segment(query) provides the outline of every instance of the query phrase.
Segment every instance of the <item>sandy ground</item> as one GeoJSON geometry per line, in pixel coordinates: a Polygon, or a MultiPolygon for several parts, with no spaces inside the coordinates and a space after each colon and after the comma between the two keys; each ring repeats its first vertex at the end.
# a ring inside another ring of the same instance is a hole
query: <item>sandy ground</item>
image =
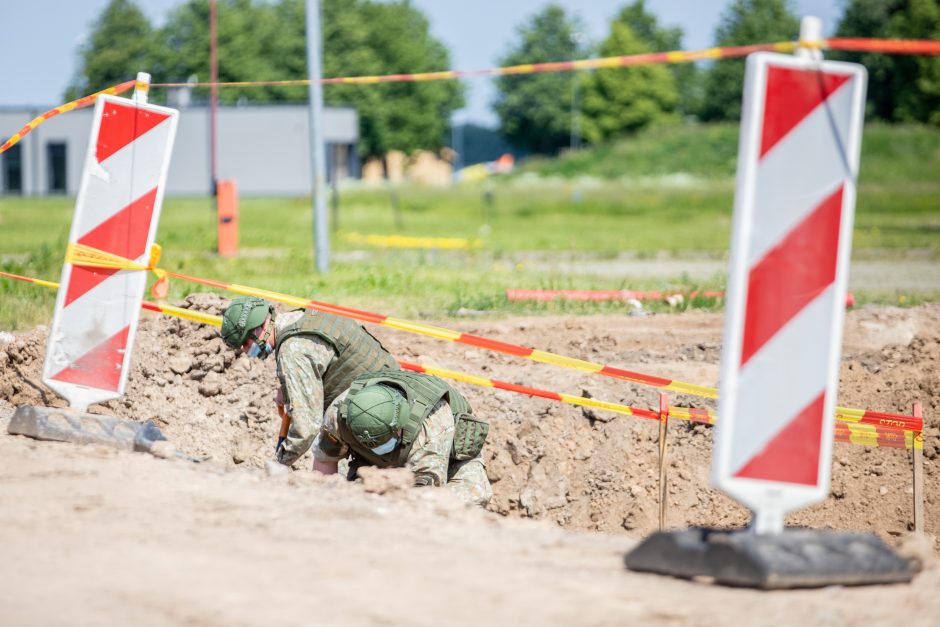
{"type": "MultiPolygon", "coordinates": [[[[0,624],[254,625],[259,624],[554,624],[749,625],[936,624],[940,570],[932,564],[909,585],[760,593],[633,573],[623,568],[623,553],[658,525],[656,423],[458,383],[476,409],[493,424],[485,455],[495,494],[488,511],[471,510],[453,501],[445,491],[404,489],[394,473],[355,483],[311,474],[307,458],[288,474],[266,471],[278,422],[273,408],[274,364],[237,359],[223,348],[215,330],[179,320],[147,316],[141,324],[126,396],[91,410],[137,420],[153,419],[182,453],[208,458],[199,464],[104,448],[37,441],[6,434],[5,422],[15,405],[64,405],[39,382],[47,330],[41,327],[0,344],[0,603],[0,624]]],[[[924,404],[927,533],[940,534],[937,414],[940,408],[940,304],[906,309],[865,307],[847,315],[839,404],[907,414],[915,400],[924,404]]],[[[720,314],[692,313],[651,316],[538,317],[439,323],[450,328],[704,386],[717,384],[722,320],[720,314]]],[[[836,444],[830,498],[788,517],[789,524],[873,531],[893,544],[904,539],[911,525],[911,465],[908,451],[836,444]]],[[[372,329],[397,357],[507,381],[644,407],[657,405],[657,390],[378,327],[372,329]]],[[[679,423],[671,430],[667,525],[744,525],[748,512],[708,486],[712,429],[679,423]]],[[[218,313],[223,300],[196,294],[185,306],[218,313]]],[[[670,404],[707,407],[705,399],[674,394],[670,404]]]]}

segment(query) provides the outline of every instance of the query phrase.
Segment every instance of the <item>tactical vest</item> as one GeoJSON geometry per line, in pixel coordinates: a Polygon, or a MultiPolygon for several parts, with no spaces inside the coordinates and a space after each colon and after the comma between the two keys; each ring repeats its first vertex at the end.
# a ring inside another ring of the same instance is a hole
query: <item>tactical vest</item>
{"type": "Polygon", "coordinates": [[[455,419],[455,436],[450,458],[462,461],[474,457],[480,452],[488,431],[488,424],[474,417],[470,405],[462,395],[438,378],[430,375],[399,370],[366,374],[355,379],[346,398],[340,405],[338,415],[338,425],[341,438],[359,458],[363,459],[378,467],[403,467],[423,424],[439,401],[443,399],[448,402],[455,419]],[[356,440],[345,421],[350,397],[363,388],[374,384],[392,385],[403,393],[410,409],[409,415],[403,420],[400,442],[396,449],[384,455],[377,455],[356,440]]]}
{"type": "MultiPolygon", "coordinates": [[[[336,353],[336,360],[332,362],[323,375],[324,399],[324,409],[351,384],[356,377],[364,373],[370,373],[385,369],[400,370],[397,362],[374,336],[353,320],[327,313],[307,311],[299,320],[277,331],[276,340],[278,353],[285,340],[300,335],[315,335],[329,343],[336,353]]],[[[286,388],[282,379],[282,387],[286,388]]]]}

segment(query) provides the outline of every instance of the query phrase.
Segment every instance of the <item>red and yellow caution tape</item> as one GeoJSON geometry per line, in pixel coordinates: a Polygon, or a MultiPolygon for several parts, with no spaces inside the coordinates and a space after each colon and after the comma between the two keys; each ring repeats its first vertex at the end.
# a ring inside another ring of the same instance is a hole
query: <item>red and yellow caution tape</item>
{"type": "Polygon", "coordinates": [[[677,392],[717,399],[717,389],[653,376],[607,365],[603,365],[527,347],[420,323],[322,302],[236,284],[205,279],[168,271],[168,276],[249,296],[255,296],[297,307],[314,309],[337,315],[431,337],[512,355],[535,361],[583,371],[677,392]]]}
{"type": "MultiPolygon", "coordinates": [[[[403,368],[417,372],[421,372],[470,384],[504,390],[535,397],[544,398],[579,406],[595,408],[652,420],[660,420],[660,414],[654,411],[590,398],[577,396],[511,383],[432,366],[425,366],[402,360],[396,360],[403,368]]],[[[893,421],[881,425],[850,422],[835,422],[834,441],[876,447],[901,448],[923,448],[923,436],[921,430],[911,430],[908,424],[917,424],[917,418],[900,416],[900,418],[910,419],[910,423],[893,421]]],[[[222,318],[216,315],[168,305],[144,301],[141,308],[220,328],[222,318]]],[[[668,417],[688,421],[713,425],[717,422],[714,413],[708,409],[668,406],[668,417]]],[[[2,276],[57,289],[59,284],[0,271],[2,276]]]]}
{"type": "MultiPolygon", "coordinates": [[[[800,48],[872,52],[913,55],[940,55],[940,46],[936,40],[899,40],[834,38],[816,41],[791,41],[739,46],[716,47],[693,51],[669,51],[566,61],[523,64],[511,66],[462,71],[448,70],[435,72],[326,78],[320,80],[320,84],[368,84],[435,81],[487,76],[514,75],[583,70],[607,69],[652,64],[668,64],[741,57],[760,51],[788,53],[800,48]]],[[[295,86],[310,85],[310,79],[295,80],[187,83],[154,83],[153,87],[210,87],[295,86]]]]}
{"type": "Polygon", "coordinates": [[[131,80],[59,106],[44,113],[38,117],[32,120],[0,146],[0,154],[1,154],[17,143],[26,135],[43,122],[55,116],[72,110],[86,107],[93,104],[98,96],[106,94],[116,95],[124,92],[134,87],[137,80],[131,80]]]}
{"type": "Polygon", "coordinates": [[[870,52],[888,54],[911,55],[923,55],[927,56],[940,55],[940,40],[875,39],[871,38],[831,38],[826,40],[823,49],[838,50],[856,52],[870,52]]]}
{"type": "MultiPolygon", "coordinates": [[[[716,399],[719,392],[714,388],[663,378],[555,354],[549,352],[429,325],[322,302],[236,284],[205,279],[167,271],[168,276],[249,296],[254,296],[296,307],[319,310],[328,313],[439,339],[504,353],[535,361],[620,379],[651,387],[716,399]]],[[[850,408],[836,407],[836,418],[844,422],[890,426],[891,421],[903,424],[909,429],[922,430],[922,422],[910,416],[850,408]]]]}
{"type": "MultiPolygon", "coordinates": [[[[940,55],[940,42],[933,40],[905,40],[849,38],[833,38],[816,41],[791,41],[740,46],[716,47],[694,51],[675,51],[648,53],[566,61],[523,64],[511,66],[462,71],[453,70],[419,73],[325,78],[320,80],[320,84],[369,84],[447,80],[485,76],[516,75],[582,70],[606,69],[653,64],[667,64],[740,57],[759,51],[792,52],[799,48],[820,49],[912,55],[940,55]]],[[[34,119],[0,146],[0,154],[14,145],[39,124],[56,115],[92,104],[99,95],[123,93],[133,87],[137,81],[131,80],[59,106],[34,119]]],[[[292,80],[182,83],[152,83],[149,87],[226,87],[303,86],[312,83],[308,78],[292,80]]]]}

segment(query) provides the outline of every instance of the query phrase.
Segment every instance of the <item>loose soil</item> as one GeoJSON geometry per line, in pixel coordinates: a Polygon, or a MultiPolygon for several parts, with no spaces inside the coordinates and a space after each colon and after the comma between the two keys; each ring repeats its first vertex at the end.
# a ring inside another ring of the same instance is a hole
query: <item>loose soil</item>
{"type": "MultiPolygon", "coordinates": [[[[487,512],[464,508],[444,491],[401,488],[401,476],[383,472],[355,483],[311,473],[308,455],[289,473],[269,464],[279,422],[272,402],[276,381],[273,362],[250,361],[225,349],[215,328],[149,314],[141,320],[126,395],[89,411],[156,423],[181,453],[206,460],[198,464],[91,446],[36,441],[6,434],[6,422],[17,405],[65,406],[40,380],[47,328],[0,338],[0,537],[5,553],[0,565],[0,624],[101,624],[113,623],[218,625],[283,624],[679,624],[724,625],[737,618],[749,624],[849,623],[933,625],[939,608],[940,567],[929,565],[933,552],[920,550],[928,568],[910,585],[766,593],[721,588],[625,571],[621,557],[633,544],[658,527],[658,423],[457,382],[478,413],[492,422],[486,457],[495,495],[487,512]]],[[[926,526],[928,534],[939,535],[940,304],[910,308],[864,307],[847,313],[839,405],[901,413],[921,401],[925,414],[926,526]]],[[[690,383],[717,386],[723,318],[720,314],[692,312],[671,315],[559,317],[434,322],[460,331],[690,383]]],[[[835,444],[830,498],[788,517],[788,524],[875,532],[895,545],[912,529],[912,480],[910,451],[835,444]]],[[[369,328],[399,358],[505,381],[641,407],[658,407],[658,390],[381,327],[369,328]]],[[[673,422],[669,436],[667,526],[741,526],[749,520],[747,511],[709,486],[712,427],[673,422]]],[[[218,314],[226,300],[199,293],[180,305],[218,314]]],[[[708,407],[707,399],[671,394],[671,405],[708,407]]]]}

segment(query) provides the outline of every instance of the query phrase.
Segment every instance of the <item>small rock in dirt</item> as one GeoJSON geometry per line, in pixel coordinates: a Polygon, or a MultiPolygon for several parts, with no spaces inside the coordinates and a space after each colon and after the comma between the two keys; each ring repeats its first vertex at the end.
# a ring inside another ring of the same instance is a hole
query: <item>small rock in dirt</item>
{"type": "Polygon", "coordinates": [[[251,438],[242,436],[236,442],[234,451],[232,455],[233,462],[236,464],[240,464],[248,460],[254,451],[253,443],[251,438]]]}
{"type": "Polygon", "coordinates": [[[177,374],[183,375],[191,369],[192,365],[190,358],[184,355],[179,355],[169,360],[168,366],[170,370],[177,374]]]}
{"type": "Polygon", "coordinates": [[[883,496],[887,494],[889,490],[887,486],[881,486],[879,490],[879,494],[883,496]]]}
{"type": "Polygon", "coordinates": [[[414,485],[414,475],[408,468],[391,468],[383,469],[375,467],[362,467],[357,472],[358,477],[361,481],[366,492],[381,494],[408,489],[414,485]]]}
{"type": "Polygon", "coordinates": [[[199,384],[198,390],[200,394],[206,397],[212,397],[218,395],[221,391],[221,383],[215,378],[210,378],[208,377],[199,384]]]}

